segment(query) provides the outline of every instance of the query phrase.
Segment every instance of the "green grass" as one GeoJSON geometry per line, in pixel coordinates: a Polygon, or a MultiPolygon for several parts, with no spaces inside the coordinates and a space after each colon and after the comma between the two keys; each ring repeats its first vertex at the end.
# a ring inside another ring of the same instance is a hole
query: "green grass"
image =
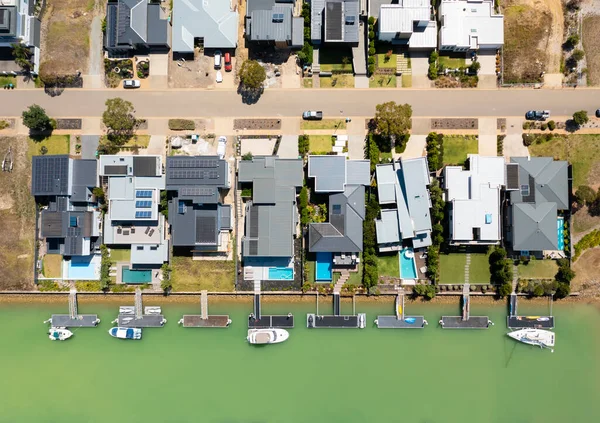
{"type": "Polygon", "coordinates": [[[15,86],[13,87],[17,87],[17,80],[15,76],[0,76],[0,87],[2,87],[3,89],[4,86],[12,83],[15,86]]]}
{"type": "Polygon", "coordinates": [[[489,269],[489,263],[487,254],[475,254],[471,253],[471,260],[469,270],[469,279],[470,283],[475,284],[479,283],[484,284],[489,284],[491,277],[489,269]]]}
{"type": "Polygon", "coordinates": [[[412,75],[408,75],[404,74],[402,76],[402,87],[404,88],[408,88],[412,87],[412,75]]]}
{"type": "Polygon", "coordinates": [[[62,274],[62,255],[56,254],[46,254],[43,259],[43,264],[44,276],[48,278],[60,278],[62,274]]]}
{"type": "Polygon", "coordinates": [[[171,262],[172,268],[172,279],[173,291],[199,291],[203,290],[214,291],[234,291],[235,265],[233,261],[211,260],[194,260],[190,257],[173,257],[171,262]]]}
{"type": "Polygon", "coordinates": [[[465,275],[466,255],[461,253],[455,254],[440,254],[440,261],[439,265],[440,269],[440,283],[445,284],[456,284],[465,282],[464,277],[465,275]]]}
{"type": "Polygon", "coordinates": [[[522,264],[518,265],[519,278],[528,279],[553,279],[558,271],[558,267],[555,260],[530,260],[528,264],[522,264]]]}
{"type": "MultiPolygon", "coordinates": [[[[350,275],[346,283],[350,285],[355,285],[357,286],[362,284],[362,274],[363,270],[362,263],[359,263],[358,270],[357,272],[350,272],[349,275],[350,275]]],[[[342,274],[338,272],[334,272],[333,275],[333,284],[335,284],[342,274]]]]}
{"type": "Polygon", "coordinates": [[[334,70],[352,72],[352,53],[350,48],[334,47],[336,48],[321,48],[319,52],[319,58],[321,71],[329,72],[334,70]],[[348,62],[347,64],[343,64],[344,57],[346,57],[348,62]]]}
{"type": "Polygon", "coordinates": [[[397,77],[393,73],[389,75],[375,75],[369,78],[369,88],[395,88],[397,83],[397,77]]]}
{"type": "Polygon", "coordinates": [[[307,267],[306,271],[308,272],[307,278],[308,282],[314,284],[316,281],[316,263],[317,262],[313,261],[306,260],[307,267]]]}
{"type": "Polygon", "coordinates": [[[314,130],[341,129],[345,130],[347,128],[346,123],[344,119],[325,119],[321,120],[302,120],[300,130],[314,130]]]}
{"type": "Polygon", "coordinates": [[[380,157],[380,160],[390,160],[394,157],[393,156],[392,152],[380,152],[379,159],[380,157]]]}
{"type": "Polygon", "coordinates": [[[306,88],[313,88],[313,82],[312,77],[306,77],[304,78],[303,79],[303,87],[306,88]]]}
{"type": "Polygon", "coordinates": [[[330,135],[309,135],[309,151],[312,153],[324,153],[332,151],[332,143],[330,135]]]}
{"type": "Polygon", "coordinates": [[[377,256],[378,268],[378,272],[380,276],[387,276],[396,278],[400,278],[399,261],[398,253],[397,252],[393,254],[381,254],[377,256]]]}
{"type": "Polygon", "coordinates": [[[444,165],[462,165],[465,161],[467,157],[467,154],[476,154],[478,151],[478,140],[476,136],[468,135],[469,136],[455,135],[444,136],[443,146],[444,148],[444,165]]]}
{"type": "Polygon", "coordinates": [[[131,251],[130,249],[118,248],[111,248],[110,256],[112,261],[116,263],[117,262],[125,262],[129,263],[130,261],[131,251]]]}
{"type": "Polygon", "coordinates": [[[70,136],[68,135],[52,135],[40,141],[35,141],[31,138],[28,138],[28,151],[27,156],[30,161],[31,157],[41,155],[40,150],[42,147],[46,147],[47,151],[46,155],[69,154],[70,136]]]}
{"type": "Polygon", "coordinates": [[[354,76],[350,74],[342,74],[340,75],[335,75],[331,77],[320,77],[320,88],[354,88],[354,76]]]}
{"type": "Polygon", "coordinates": [[[101,283],[98,281],[75,281],[75,286],[78,292],[95,292],[102,291],[101,283]]]}
{"type": "Polygon", "coordinates": [[[464,57],[460,58],[452,58],[445,56],[439,56],[438,63],[442,64],[444,67],[451,68],[457,68],[464,67],[465,65],[465,59],[464,57]]]}
{"type": "Polygon", "coordinates": [[[385,60],[386,56],[386,53],[376,54],[377,58],[376,61],[377,65],[375,65],[379,68],[381,68],[396,69],[397,61],[396,54],[392,54],[389,60],[387,61],[385,60]]]}

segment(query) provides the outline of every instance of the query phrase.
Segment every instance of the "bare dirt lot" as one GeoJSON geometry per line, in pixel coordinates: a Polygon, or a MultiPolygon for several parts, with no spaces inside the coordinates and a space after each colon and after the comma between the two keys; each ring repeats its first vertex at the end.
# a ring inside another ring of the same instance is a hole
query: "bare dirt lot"
{"type": "Polygon", "coordinates": [[[560,0],[508,0],[504,8],[505,22],[504,69],[504,83],[531,82],[542,82],[542,72],[551,73],[558,73],[560,69],[560,62],[564,28],[562,5],[560,0]]]}
{"type": "Polygon", "coordinates": [[[43,17],[41,33],[41,72],[46,74],[63,75],[74,75],[77,71],[86,72],[88,68],[90,33],[91,24],[95,13],[103,8],[96,8],[96,3],[101,0],[48,0],[47,7],[43,17]]]}
{"type": "Polygon", "coordinates": [[[584,296],[589,297],[600,296],[600,248],[597,248],[586,251],[573,265],[573,269],[577,275],[571,284],[571,291],[579,291],[584,296]]]}
{"type": "MultiPolygon", "coordinates": [[[[583,45],[586,57],[588,73],[587,76],[588,85],[596,86],[600,85],[600,15],[589,15],[584,17],[583,22],[583,38],[582,36],[583,45]]],[[[600,9],[596,12],[600,14],[600,9]]]]}
{"type": "Polygon", "coordinates": [[[30,192],[31,163],[27,158],[27,149],[28,143],[26,137],[0,137],[0,153],[2,160],[11,145],[14,161],[13,172],[0,172],[0,235],[0,266],[2,273],[0,280],[0,290],[33,289],[33,261],[35,204],[30,192]]]}

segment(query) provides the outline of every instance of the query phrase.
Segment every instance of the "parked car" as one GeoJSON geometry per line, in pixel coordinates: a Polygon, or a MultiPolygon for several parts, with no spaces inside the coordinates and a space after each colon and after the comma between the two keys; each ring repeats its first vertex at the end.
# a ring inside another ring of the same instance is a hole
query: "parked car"
{"type": "Polygon", "coordinates": [[[226,72],[230,72],[232,71],[232,67],[231,56],[229,52],[228,52],[224,54],[224,67],[226,72]]]}
{"type": "Polygon", "coordinates": [[[595,113],[595,116],[599,118],[600,118],[600,109],[597,109],[595,113]]]}
{"type": "Polygon", "coordinates": [[[225,136],[221,136],[218,138],[217,155],[218,155],[221,160],[225,157],[226,149],[227,138],[225,136]]]}
{"type": "Polygon", "coordinates": [[[214,54],[214,67],[215,69],[219,69],[221,68],[222,58],[222,54],[220,50],[216,50],[214,54]]]}
{"type": "Polygon", "coordinates": [[[307,111],[303,112],[302,117],[305,120],[322,120],[323,118],[323,112],[321,111],[307,111]]]}
{"type": "Polygon", "coordinates": [[[220,70],[216,72],[216,81],[217,83],[221,83],[223,80],[223,76],[221,71],[220,70]]]}
{"type": "Polygon", "coordinates": [[[529,120],[543,120],[541,121],[548,119],[550,116],[550,111],[548,110],[539,111],[529,110],[525,115],[526,119],[529,120]]]}
{"type": "Polygon", "coordinates": [[[142,85],[141,84],[139,80],[124,80],[123,83],[123,87],[126,88],[138,88],[142,85]]]}

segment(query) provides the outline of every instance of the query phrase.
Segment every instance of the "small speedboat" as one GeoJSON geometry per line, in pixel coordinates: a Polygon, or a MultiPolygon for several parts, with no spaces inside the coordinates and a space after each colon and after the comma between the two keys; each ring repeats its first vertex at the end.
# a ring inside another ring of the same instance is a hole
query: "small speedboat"
{"type": "Polygon", "coordinates": [[[121,339],[140,340],[142,337],[142,329],[140,328],[113,327],[108,331],[111,336],[117,338],[121,339]]]}
{"type": "Polygon", "coordinates": [[[247,339],[250,344],[254,344],[259,345],[280,343],[286,341],[289,337],[289,332],[283,329],[273,328],[269,328],[267,329],[249,329],[247,339]]]}
{"type": "Polygon", "coordinates": [[[54,341],[56,340],[60,341],[64,341],[68,339],[73,336],[72,332],[66,328],[53,327],[49,329],[49,339],[54,341]]]}
{"type": "Polygon", "coordinates": [[[407,317],[403,320],[407,323],[410,324],[415,324],[416,320],[416,318],[412,317],[407,317]]]}
{"type": "Polygon", "coordinates": [[[555,344],[555,334],[550,331],[538,329],[522,329],[508,333],[508,336],[520,342],[531,345],[538,346],[541,348],[547,348],[552,349],[555,344]]]}

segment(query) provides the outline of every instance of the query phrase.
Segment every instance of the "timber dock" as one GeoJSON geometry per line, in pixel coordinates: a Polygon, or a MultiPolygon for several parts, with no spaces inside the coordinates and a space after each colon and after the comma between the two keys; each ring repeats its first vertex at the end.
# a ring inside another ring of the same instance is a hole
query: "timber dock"
{"type": "Polygon", "coordinates": [[[307,328],[360,328],[366,328],[366,314],[362,313],[356,314],[355,309],[355,298],[353,295],[353,315],[341,315],[340,312],[341,305],[340,294],[339,292],[334,291],[333,296],[333,315],[319,315],[318,310],[318,292],[316,297],[317,307],[316,314],[307,314],[307,328]]]}
{"type": "Polygon", "coordinates": [[[294,316],[290,313],[286,315],[262,315],[261,300],[260,285],[260,281],[255,281],[254,297],[253,302],[253,313],[250,314],[248,320],[248,329],[273,328],[279,328],[286,329],[294,327],[294,316]]]}
{"type": "Polygon", "coordinates": [[[155,327],[162,327],[167,322],[162,313],[161,307],[155,306],[148,306],[143,309],[142,298],[142,292],[138,287],[135,292],[135,301],[134,306],[119,306],[119,316],[111,323],[117,323],[119,327],[136,327],[140,328],[155,327]]]}
{"type": "Polygon", "coordinates": [[[555,323],[552,314],[552,296],[550,296],[550,316],[519,316],[518,313],[517,303],[518,299],[517,294],[513,292],[510,296],[509,303],[509,315],[507,318],[507,324],[508,328],[513,329],[533,328],[538,329],[553,329],[555,323]]]}
{"type": "Polygon", "coordinates": [[[224,328],[229,326],[232,322],[228,315],[208,315],[208,295],[207,290],[201,290],[201,315],[185,315],[177,322],[184,327],[199,328],[224,328]]]}
{"type": "Polygon", "coordinates": [[[403,289],[400,289],[395,300],[395,308],[396,316],[378,316],[375,322],[378,328],[383,328],[402,329],[406,328],[411,329],[423,329],[428,323],[423,316],[405,316],[405,306],[404,308],[405,293],[403,289]]]}
{"type": "Polygon", "coordinates": [[[82,315],[78,314],[77,292],[74,288],[70,290],[68,301],[69,303],[69,314],[53,314],[50,319],[43,323],[50,323],[52,327],[63,327],[67,328],[76,327],[93,327],[97,326],[100,320],[96,314],[88,314],[82,315]]]}
{"type": "Polygon", "coordinates": [[[439,322],[443,329],[485,329],[494,324],[489,320],[488,316],[470,316],[470,283],[465,283],[463,287],[462,306],[462,316],[443,316],[439,322]]]}

